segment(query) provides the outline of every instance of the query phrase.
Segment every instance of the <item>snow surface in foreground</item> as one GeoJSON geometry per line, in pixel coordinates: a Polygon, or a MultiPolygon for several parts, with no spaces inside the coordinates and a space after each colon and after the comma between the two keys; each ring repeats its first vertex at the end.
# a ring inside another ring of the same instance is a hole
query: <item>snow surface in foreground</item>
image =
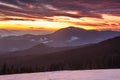
{"type": "Polygon", "coordinates": [[[8,75],[2,75],[0,76],[0,80],[120,80],[120,69],[115,69],[117,70],[112,69],[114,70],[91,70],[75,71],[64,71],[48,72],[38,73],[24,74],[8,75]]]}

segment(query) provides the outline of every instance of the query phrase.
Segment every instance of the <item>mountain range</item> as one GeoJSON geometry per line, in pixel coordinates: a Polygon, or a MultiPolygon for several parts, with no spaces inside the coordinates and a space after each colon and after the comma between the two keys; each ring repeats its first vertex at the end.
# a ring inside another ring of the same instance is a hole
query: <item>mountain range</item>
{"type": "Polygon", "coordinates": [[[4,37],[13,36],[19,36],[27,34],[39,35],[48,34],[52,33],[54,31],[42,30],[33,30],[35,29],[31,30],[14,30],[4,29],[0,29],[0,37],[4,37]]]}
{"type": "MultiPolygon", "coordinates": [[[[17,36],[12,36],[4,37],[0,38],[0,51],[3,52],[10,52],[23,50],[28,49],[32,47],[40,44],[44,44],[52,47],[63,47],[78,46],[82,46],[90,44],[98,43],[99,42],[116,36],[120,36],[120,32],[114,31],[101,31],[91,30],[87,30],[75,27],[74,27],[70,26],[72,27],[63,28],[53,33],[45,35],[36,35],[28,34],[17,36]]],[[[10,33],[9,34],[13,32],[8,31],[6,31],[10,33]]]]}
{"type": "Polygon", "coordinates": [[[11,30],[1,29],[0,30],[0,37],[13,36],[17,35],[17,31],[12,30],[11,32],[11,30]]]}

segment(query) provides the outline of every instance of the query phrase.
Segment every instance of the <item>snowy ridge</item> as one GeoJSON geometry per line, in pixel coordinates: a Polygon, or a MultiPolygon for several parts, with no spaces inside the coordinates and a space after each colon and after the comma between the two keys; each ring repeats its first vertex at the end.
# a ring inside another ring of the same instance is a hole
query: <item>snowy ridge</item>
{"type": "Polygon", "coordinates": [[[120,69],[111,69],[106,70],[89,70],[73,71],[64,71],[48,72],[36,73],[26,74],[22,74],[6,75],[2,75],[0,76],[0,80],[120,80],[120,69]]]}

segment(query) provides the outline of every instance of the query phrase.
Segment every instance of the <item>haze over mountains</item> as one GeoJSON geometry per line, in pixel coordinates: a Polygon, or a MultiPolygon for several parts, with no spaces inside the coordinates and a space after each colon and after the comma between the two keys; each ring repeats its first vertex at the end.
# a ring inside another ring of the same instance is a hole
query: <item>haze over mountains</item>
{"type": "Polygon", "coordinates": [[[112,38],[116,36],[120,36],[120,32],[114,31],[101,31],[89,30],[85,30],[80,28],[74,27],[66,27],[68,28],[64,28],[57,31],[53,33],[45,35],[35,35],[29,34],[18,36],[12,36],[4,37],[0,38],[0,51],[4,52],[13,51],[17,51],[21,50],[28,49],[36,45],[43,44],[53,47],[65,47],[85,45],[89,44],[93,44],[107,39],[112,38]]]}
{"type": "Polygon", "coordinates": [[[27,34],[39,35],[48,34],[52,33],[54,31],[41,30],[12,30],[4,29],[0,29],[0,36],[2,37],[15,36],[19,36],[27,34]]]}
{"type": "Polygon", "coordinates": [[[4,29],[0,29],[0,37],[12,36],[15,35],[13,36],[17,35],[17,32],[15,31],[8,30],[4,29]]]}

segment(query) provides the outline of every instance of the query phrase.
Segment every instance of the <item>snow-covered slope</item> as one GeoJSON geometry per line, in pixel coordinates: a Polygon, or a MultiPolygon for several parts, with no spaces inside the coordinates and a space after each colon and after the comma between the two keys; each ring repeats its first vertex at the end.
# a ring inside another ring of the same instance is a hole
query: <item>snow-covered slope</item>
{"type": "Polygon", "coordinates": [[[117,70],[113,69],[112,70],[108,69],[110,70],[89,70],[73,71],[65,71],[49,72],[35,73],[27,74],[23,74],[7,75],[2,75],[0,76],[0,80],[120,80],[120,69],[115,69],[117,70]]]}

